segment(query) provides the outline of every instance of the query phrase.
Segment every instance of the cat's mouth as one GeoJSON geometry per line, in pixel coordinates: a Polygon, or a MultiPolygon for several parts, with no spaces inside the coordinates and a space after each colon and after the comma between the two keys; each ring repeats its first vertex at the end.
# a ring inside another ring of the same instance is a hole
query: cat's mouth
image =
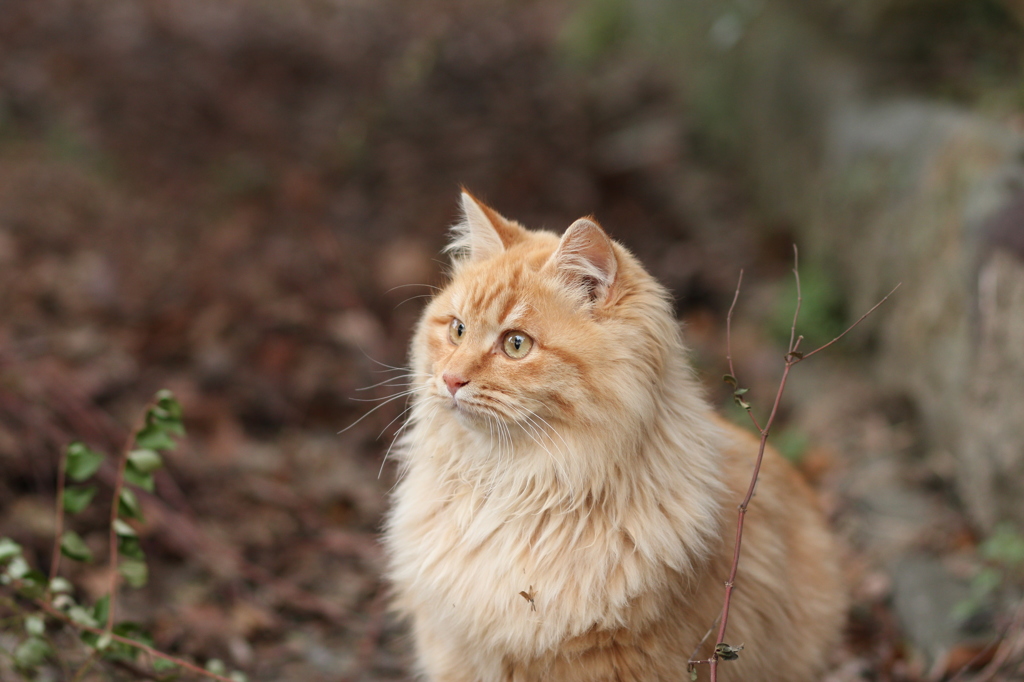
{"type": "Polygon", "coordinates": [[[489,411],[482,406],[475,400],[473,396],[465,395],[460,395],[452,396],[447,394],[440,397],[449,409],[468,426],[477,424],[484,421],[488,415],[489,411]]]}
{"type": "Polygon", "coordinates": [[[456,396],[450,396],[447,401],[450,408],[460,414],[475,415],[478,411],[470,400],[465,397],[460,398],[456,396]]]}

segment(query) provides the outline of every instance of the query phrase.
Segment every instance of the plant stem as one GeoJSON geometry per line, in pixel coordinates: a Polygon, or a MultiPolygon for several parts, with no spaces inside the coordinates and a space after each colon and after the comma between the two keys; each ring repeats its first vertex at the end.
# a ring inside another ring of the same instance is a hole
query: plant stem
{"type": "MultiPolygon", "coordinates": [[[[840,334],[825,344],[806,354],[799,353],[799,347],[804,338],[795,334],[802,302],[802,294],[799,273],[799,256],[797,246],[793,245],[794,261],[793,273],[796,281],[797,297],[786,354],[784,358],[784,367],[772,409],[764,427],[760,425],[748,406],[746,410],[760,435],[759,447],[750,482],[745,497],[739,505],[733,556],[728,578],[726,584],[715,649],[708,659],[694,660],[696,655],[707,636],[700,643],[689,661],[688,669],[692,670],[693,666],[706,663],[710,665],[710,682],[717,682],[717,670],[719,661],[718,646],[724,643],[732,597],[740,558],[745,515],[755,490],[769,434],[777,416],[790,371],[793,366],[834,344],[860,323],[880,306],[899,288],[899,284],[883,298],[840,334]]],[[[732,302],[728,311],[726,323],[727,350],[726,354],[730,377],[737,382],[731,351],[731,321],[739,296],[743,275],[741,270],[732,302]]]]}
{"type": "Polygon", "coordinates": [[[114,624],[116,607],[116,597],[119,579],[118,562],[118,536],[116,530],[116,522],[119,518],[120,498],[124,483],[124,476],[129,454],[134,446],[137,433],[145,425],[148,414],[154,403],[150,402],[146,407],[135,427],[129,434],[119,459],[110,514],[109,543],[109,560],[110,568],[109,589],[110,595],[108,616],[105,628],[105,633],[112,634],[114,624]]]}
{"type": "Polygon", "coordinates": [[[66,448],[59,460],[57,484],[56,514],[54,544],[52,554],[51,565],[47,589],[49,593],[50,586],[58,574],[62,554],[61,549],[61,541],[63,533],[64,509],[63,499],[65,487],[67,453],[66,448]]]}
{"type": "MultiPolygon", "coordinates": [[[[230,678],[213,673],[185,660],[164,653],[146,644],[111,632],[103,628],[89,626],[74,621],[64,613],[43,599],[32,599],[31,601],[41,610],[58,620],[78,630],[101,636],[107,635],[114,641],[133,647],[153,657],[165,660],[189,671],[220,682],[236,682],[230,678]]],[[[16,580],[11,583],[16,589],[25,585],[22,581],[16,580]]]]}

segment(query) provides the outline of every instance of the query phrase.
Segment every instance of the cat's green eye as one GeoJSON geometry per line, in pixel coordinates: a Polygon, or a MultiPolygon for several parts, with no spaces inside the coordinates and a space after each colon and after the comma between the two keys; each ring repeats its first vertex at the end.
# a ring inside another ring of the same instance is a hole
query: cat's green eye
{"type": "Polygon", "coordinates": [[[526,356],[533,346],[533,340],[523,332],[513,331],[506,334],[503,341],[503,351],[511,358],[516,359],[520,359],[526,356]]]}
{"type": "Polygon", "coordinates": [[[459,345],[466,331],[466,327],[461,321],[454,317],[449,327],[449,336],[452,343],[456,345],[459,345]]]}

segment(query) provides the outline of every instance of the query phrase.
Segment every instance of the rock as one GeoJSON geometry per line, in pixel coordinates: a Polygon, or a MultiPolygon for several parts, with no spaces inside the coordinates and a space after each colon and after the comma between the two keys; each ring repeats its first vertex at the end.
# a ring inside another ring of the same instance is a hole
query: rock
{"type": "Polygon", "coordinates": [[[968,583],[949,572],[939,560],[931,556],[919,554],[906,557],[892,567],[893,583],[893,604],[904,633],[914,650],[923,655],[930,670],[948,670],[947,659],[967,643],[987,641],[975,632],[968,632],[964,624],[954,617],[955,609],[971,595],[968,583]]]}

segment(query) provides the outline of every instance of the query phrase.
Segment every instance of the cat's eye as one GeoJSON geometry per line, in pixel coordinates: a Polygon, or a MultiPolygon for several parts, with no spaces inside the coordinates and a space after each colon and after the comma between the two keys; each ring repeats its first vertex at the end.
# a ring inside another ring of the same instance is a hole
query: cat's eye
{"type": "Polygon", "coordinates": [[[462,339],[465,334],[466,330],[464,323],[454,317],[449,327],[449,337],[452,343],[456,345],[460,344],[462,339]]]}
{"type": "Polygon", "coordinates": [[[516,331],[511,331],[506,334],[503,341],[503,351],[511,358],[516,359],[520,359],[526,356],[533,346],[533,340],[528,336],[522,332],[516,331]]]}

